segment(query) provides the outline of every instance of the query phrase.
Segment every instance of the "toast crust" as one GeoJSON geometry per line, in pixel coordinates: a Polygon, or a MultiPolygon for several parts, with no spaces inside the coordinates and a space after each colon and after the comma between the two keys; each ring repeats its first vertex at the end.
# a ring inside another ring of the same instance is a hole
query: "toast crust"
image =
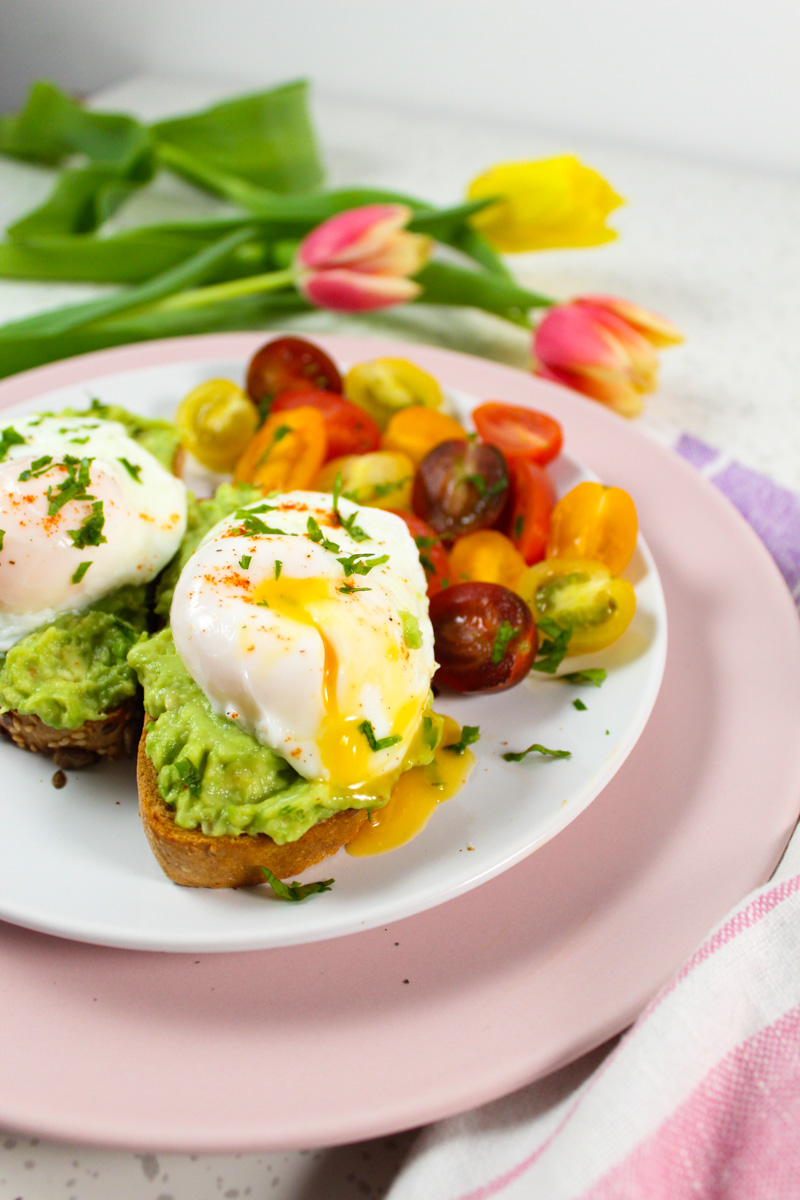
{"type": "Polygon", "coordinates": [[[265,883],[265,878],[260,868],[265,866],[279,878],[297,875],[336,852],[354,837],[368,818],[364,810],[350,809],[339,812],[314,826],[295,842],[279,845],[266,834],[250,834],[211,836],[196,830],[183,829],[175,824],[172,810],[163,800],[158,790],[157,774],[145,748],[145,733],[138,744],[137,779],[139,795],[139,811],[150,846],[164,873],[175,883],[189,887],[232,888],[265,883]]]}
{"type": "Polygon", "coordinates": [[[125,701],[117,708],[100,719],[86,722],[76,729],[57,729],[46,724],[38,716],[11,710],[0,714],[0,727],[19,748],[49,755],[57,767],[71,769],[83,767],[102,759],[110,760],[133,756],[141,727],[142,715],[141,702],[138,696],[125,701]]]}

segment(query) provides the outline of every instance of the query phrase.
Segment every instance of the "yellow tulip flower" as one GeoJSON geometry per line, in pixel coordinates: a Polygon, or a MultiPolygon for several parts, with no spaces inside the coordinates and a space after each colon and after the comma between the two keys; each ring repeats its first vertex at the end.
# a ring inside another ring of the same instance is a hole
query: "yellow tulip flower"
{"type": "Polygon", "coordinates": [[[608,213],[625,202],[598,173],[582,164],[574,155],[540,160],[499,164],[490,168],[470,183],[467,194],[471,200],[495,196],[503,198],[469,218],[472,224],[497,251],[510,253],[535,250],[593,246],[614,240],[618,234],[605,224],[608,213]]]}

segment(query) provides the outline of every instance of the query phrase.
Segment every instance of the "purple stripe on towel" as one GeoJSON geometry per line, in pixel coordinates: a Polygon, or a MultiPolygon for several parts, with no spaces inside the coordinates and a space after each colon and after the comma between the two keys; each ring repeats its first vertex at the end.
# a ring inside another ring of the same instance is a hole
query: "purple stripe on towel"
{"type": "Polygon", "coordinates": [[[676,451],[697,469],[701,469],[718,457],[719,451],[702,440],[692,435],[683,433],[675,446],[676,451]]]}
{"type": "Polygon", "coordinates": [[[800,584],[800,496],[778,486],[763,476],[733,462],[711,478],[713,483],[728,497],[757,533],[771,553],[793,593],[800,584]]]}

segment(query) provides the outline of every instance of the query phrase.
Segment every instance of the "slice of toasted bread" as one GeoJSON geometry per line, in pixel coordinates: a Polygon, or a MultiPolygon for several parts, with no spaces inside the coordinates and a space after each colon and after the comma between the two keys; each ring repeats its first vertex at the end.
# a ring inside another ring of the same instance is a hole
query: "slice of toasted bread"
{"type": "Polygon", "coordinates": [[[138,696],[124,701],[120,706],[100,719],[86,722],[78,728],[57,729],[46,724],[37,716],[12,710],[0,714],[0,727],[19,748],[50,755],[57,767],[70,769],[79,768],[103,759],[111,760],[132,755],[141,729],[142,717],[141,701],[138,696]]]}
{"type": "Polygon", "coordinates": [[[166,804],[159,793],[156,771],[145,749],[145,734],[138,745],[137,772],[140,814],[150,846],[163,871],[172,881],[185,886],[219,888],[232,888],[264,883],[265,877],[260,868],[264,866],[280,878],[296,875],[335,853],[355,836],[367,818],[365,810],[350,809],[339,812],[311,828],[295,842],[280,845],[267,835],[209,836],[198,830],[187,830],[176,825],[172,809],[166,804]]]}

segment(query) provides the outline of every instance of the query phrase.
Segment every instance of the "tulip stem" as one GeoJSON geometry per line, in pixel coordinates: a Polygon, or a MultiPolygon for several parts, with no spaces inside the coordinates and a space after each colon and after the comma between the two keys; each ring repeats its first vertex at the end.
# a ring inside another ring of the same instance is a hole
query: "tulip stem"
{"type": "Polygon", "coordinates": [[[148,313],[157,313],[172,312],[201,307],[214,303],[252,294],[264,294],[293,284],[295,276],[291,268],[282,270],[238,279],[218,284],[193,289],[167,297],[147,307],[148,313]]]}

